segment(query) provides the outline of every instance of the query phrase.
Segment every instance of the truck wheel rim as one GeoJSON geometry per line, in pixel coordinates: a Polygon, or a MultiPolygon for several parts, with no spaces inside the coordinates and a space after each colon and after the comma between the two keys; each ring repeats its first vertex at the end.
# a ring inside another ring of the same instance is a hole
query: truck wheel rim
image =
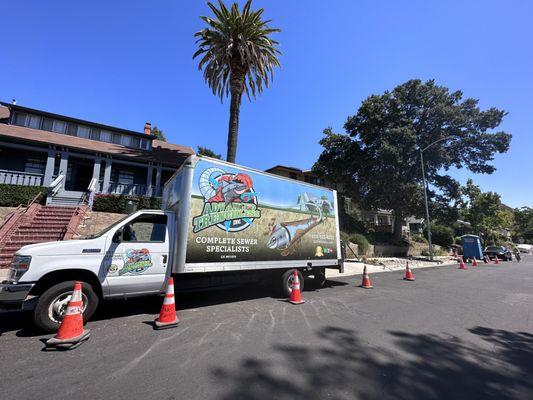
{"type": "Polygon", "coordinates": [[[292,274],[287,281],[288,291],[290,293],[292,292],[292,288],[294,283],[294,277],[292,274]]]}
{"type": "MultiPolygon", "coordinates": [[[[60,323],[62,320],[68,304],[71,298],[73,291],[70,291],[59,294],[50,304],[48,311],[48,315],[51,320],[56,323],[60,323]]],[[[88,301],[86,295],[82,291],[82,312],[84,312],[86,308],[88,301]]]]}

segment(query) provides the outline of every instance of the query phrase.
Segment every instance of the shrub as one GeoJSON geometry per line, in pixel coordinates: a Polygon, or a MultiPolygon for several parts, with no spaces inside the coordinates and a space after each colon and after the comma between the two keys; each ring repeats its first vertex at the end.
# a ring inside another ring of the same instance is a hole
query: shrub
{"type": "Polygon", "coordinates": [[[41,186],[28,186],[14,185],[0,184],[0,206],[7,207],[16,207],[19,205],[26,205],[30,201],[34,199],[39,193],[41,194],[37,201],[40,202],[44,200],[47,189],[41,186]]]}
{"type": "Polygon", "coordinates": [[[363,235],[358,233],[354,233],[349,236],[349,241],[358,245],[359,253],[361,254],[365,254],[368,250],[370,245],[368,239],[363,235]]]}
{"type": "MultiPolygon", "coordinates": [[[[447,226],[435,224],[431,224],[432,238],[432,243],[435,244],[446,247],[451,247],[454,243],[454,230],[447,226]]],[[[425,235],[427,235],[427,229],[424,229],[425,235]]]]}
{"type": "Polygon", "coordinates": [[[93,204],[93,211],[116,213],[126,213],[126,205],[127,201],[131,200],[138,203],[137,209],[161,209],[161,198],[155,197],[143,197],[124,195],[96,195],[93,204]]]}
{"type": "Polygon", "coordinates": [[[345,243],[349,241],[350,239],[349,240],[350,235],[347,233],[343,231],[340,231],[340,237],[341,241],[345,242],[345,243]]]}
{"type": "Polygon", "coordinates": [[[412,234],[411,239],[412,242],[421,243],[427,244],[428,242],[426,238],[424,236],[420,235],[413,235],[412,234]]]}

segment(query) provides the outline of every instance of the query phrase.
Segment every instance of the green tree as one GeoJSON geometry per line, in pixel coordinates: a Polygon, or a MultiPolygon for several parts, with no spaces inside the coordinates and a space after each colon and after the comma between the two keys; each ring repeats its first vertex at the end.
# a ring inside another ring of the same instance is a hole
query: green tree
{"type": "Polygon", "coordinates": [[[231,96],[229,125],[228,130],[227,161],[235,163],[238,137],[240,106],[244,91],[250,100],[250,93],[254,98],[263,91],[263,86],[267,88],[273,77],[273,69],[280,64],[277,57],[280,52],[277,48],[278,42],[270,38],[271,34],[281,30],[269,27],[270,20],[265,20],[261,17],[265,9],[251,10],[251,0],[247,1],[241,11],[235,2],[229,10],[221,0],[218,0],[218,8],[210,2],[207,3],[216,18],[200,17],[209,26],[194,34],[198,38],[199,48],[194,54],[193,58],[201,56],[198,68],[204,72],[204,79],[215,95],[220,96],[221,100],[225,96],[231,96]]]}
{"type": "MultiPolygon", "coordinates": [[[[391,209],[395,214],[395,238],[400,239],[402,220],[409,215],[423,215],[423,193],[419,151],[437,140],[443,140],[424,151],[426,177],[433,190],[439,190],[444,186],[452,184],[455,180],[444,172],[453,167],[466,168],[475,173],[492,173],[495,169],[491,162],[495,153],[502,153],[508,150],[511,136],[504,132],[492,132],[502,121],[506,111],[490,108],[483,111],[478,106],[478,101],[471,98],[464,99],[461,91],[450,92],[448,88],[438,85],[432,80],[424,82],[416,78],[380,95],[373,95],[364,100],[356,114],[348,118],[344,126],[346,134],[336,134],[326,130],[326,136],[320,143],[325,147],[315,166],[316,170],[327,175],[334,170],[341,171],[332,173],[347,178],[349,184],[355,186],[364,207],[391,209]]],[[[436,192],[430,192],[430,196],[434,196],[436,192]]]]}
{"type": "Polygon", "coordinates": [[[197,154],[213,158],[221,159],[221,154],[218,154],[213,151],[207,147],[197,146],[197,154]]]}
{"type": "Polygon", "coordinates": [[[511,229],[513,222],[513,216],[511,212],[503,207],[499,194],[492,192],[483,192],[470,199],[469,206],[467,212],[467,219],[472,225],[473,230],[484,238],[485,241],[493,241],[498,234],[498,230],[502,228],[511,229]]]}
{"type": "Polygon", "coordinates": [[[527,242],[533,242],[533,208],[527,207],[522,207],[514,210],[514,220],[515,222],[513,235],[516,240],[523,240],[527,242]]]}
{"type": "Polygon", "coordinates": [[[156,136],[158,140],[160,140],[166,142],[167,140],[163,131],[156,126],[155,125],[152,129],[152,134],[156,136]]]}

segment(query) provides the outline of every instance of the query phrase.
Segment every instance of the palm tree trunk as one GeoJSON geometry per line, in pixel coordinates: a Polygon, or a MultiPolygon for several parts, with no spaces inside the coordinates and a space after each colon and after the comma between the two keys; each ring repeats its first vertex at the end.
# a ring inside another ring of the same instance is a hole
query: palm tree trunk
{"type": "MultiPolygon", "coordinates": [[[[242,96],[242,87],[236,87],[232,84],[231,93],[230,115],[229,122],[228,132],[227,149],[227,161],[235,164],[236,156],[238,138],[239,122],[240,107],[242,96]]],[[[238,84],[234,85],[238,86],[238,84]]]]}

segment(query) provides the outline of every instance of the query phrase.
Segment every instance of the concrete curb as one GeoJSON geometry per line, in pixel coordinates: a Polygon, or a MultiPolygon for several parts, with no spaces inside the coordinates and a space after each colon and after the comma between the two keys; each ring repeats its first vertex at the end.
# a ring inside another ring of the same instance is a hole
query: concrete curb
{"type": "MultiPolygon", "coordinates": [[[[405,270],[405,265],[394,267],[389,267],[385,266],[351,262],[345,262],[345,272],[342,274],[335,270],[326,270],[326,278],[330,279],[331,278],[345,277],[359,275],[363,274],[363,269],[366,264],[367,267],[367,272],[370,274],[385,272],[397,271],[401,271],[405,270]]],[[[410,268],[413,270],[416,269],[436,267],[444,267],[458,265],[458,263],[425,263],[420,265],[416,265],[410,264],[410,268]]]]}

